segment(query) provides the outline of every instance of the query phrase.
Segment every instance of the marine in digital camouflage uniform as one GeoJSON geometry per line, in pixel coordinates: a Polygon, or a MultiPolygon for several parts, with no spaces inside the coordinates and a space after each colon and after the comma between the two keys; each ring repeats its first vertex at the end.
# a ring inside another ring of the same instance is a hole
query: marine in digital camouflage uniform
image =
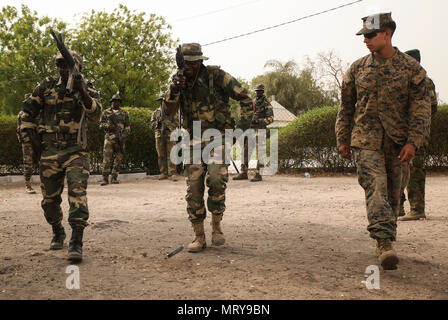
{"type": "MultiPolygon", "coordinates": [[[[177,167],[170,159],[170,150],[176,145],[177,141],[170,141],[170,136],[172,132],[178,128],[179,124],[178,118],[176,114],[166,115],[163,120],[162,118],[161,106],[153,112],[151,119],[151,126],[154,131],[156,144],[156,148],[158,156],[158,164],[161,175],[158,180],[162,180],[170,178],[173,181],[177,181],[177,167]],[[162,136],[162,122],[164,125],[164,132],[162,136]]],[[[158,103],[164,103],[165,96],[162,92],[157,99],[158,103]]]]}
{"type": "MultiPolygon", "coordinates": [[[[36,155],[34,151],[31,143],[30,138],[26,131],[21,131],[21,122],[22,124],[21,118],[23,114],[23,111],[20,111],[17,118],[17,130],[16,132],[18,140],[22,147],[23,163],[24,167],[25,187],[27,194],[35,194],[35,192],[31,185],[31,178],[33,173],[34,163],[37,162],[36,155]]],[[[29,95],[25,95],[25,101],[32,95],[28,94],[29,95]]]]}
{"type": "MultiPolygon", "coordinates": [[[[268,125],[274,121],[274,115],[272,106],[264,94],[265,88],[263,84],[260,84],[255,87],[256,97],[253,101],[253,105],[254,113],[249,127],[256,130],[259,129],[266,129],[268,125]]],[[[244,144],[244,163],[241,167],[241,173],[232,179],[237,180],[241,180],[248,179],[248,170],[250,157],[253,151],[249,147],[248,139],[245,139],[244,144]]],[[[260,169],[265,166],[263,164],[264,159],[259,159],[258,158],[254,177],[249,181],[253,182],[262,181],[262,177],[260,174],[260,169]]],[[[265,141],[261,141],[257,130],[256,135],[256,147],[260,150],[256,153],[262,156],[266,154],[266,145],[265,141]]]]}
{"type": "MultiPolygon", "coordinates": [[[[68,259],[74,262],[82,261],[82,241],[84,228],[88,225],[89,212],[87,201],[87,186],[89,175],[89,155],[87,151],[86,116],[95,121],[99,120],[102,107],[98,100],[98,93],[91,84],[86,84],[82,78],[76,79],[74,83],[74,88],[72,92],[68,92],[66,86],[69,73],[69,68],[62,55],[58,54],[56,62],[60,76],[58,78],[46,77],[33,91],[31,99],[26,100],[23,106],[23,111],[21,129],[26,131],[36,129],[35,119],[41,114],[37,130],[41,138],[40,180],[43,197],[41,204],[47,222],[52,225],[54,236],[51,242],[50,249],[54,250],[63,248],[63,243],[66,236],[61,223],[63,216],[61,205],[62,200],[61,196],[64,186],[64,178],[67,178],[69,207],[68,220],[72,230],[72,236],[69,244],[68,259]]],[[[75,52],[71,51],[72,56],[81,69],[82,65],[81,57],[75,52]]]]}
{"type": "Polygon", "coordinates": [[[350,159],[352,148],[357,165],[358,181],[365,191],[366,203],[369,224],[367,228],[371,237],[377,241],[376,253],[384,269],[395,269],[399,259],[391,243],[396,240],[396,231],[402,175],[402,166],[407,166],[415,154],[415,150],[422,146],[425,134],[430,122],[430,104],[426,94],[425,71],[416,60],[401,52],[392,45],[391,39],[396,27],[389,12],[363,18],[364,26],[358,35],[364,35],[364,41],[371,53],[353,63],[343,78],[341,94],[341,102],[336,122],[337,147],[344,158],[350,159]]]}
{"type": "MultiPolygon", "coordinates": [[[[418,220],[426,217],[425,210],[425,191],[426,169],[425,167],[426,155],[429,145],[430,137],[430,130],[425,131],[424,145],[417,150],[415,158],[411,161],[409,167],[404,167],[403,174],[401,201],[399,216],[403,216],[399,221],[407,221],[418,220]],[[410,212],[405,215],[404,204],[406,200],[404,190],[406,187],[410,206],[410,212]]],[[[433,117],[437,110],[438,105],[437,96],[434,83],[429,77],[426,77],[427,92],[431,103],[431,114],[433,117]]],[[[420,62],[421,60],[420,50],[414,49],[404,52],[420,62]]]]}
{"type": "Polygon", "coordinates": [[[103,111],[99,126],[105,130],[105,134],[103,152],[103,158],[102,171],[103,179],[102,186],[109,184],[109,175],[112,174],[111,181],[112,184],[118,184],[118,176],[120,172],[120,168],[124,161],[125,156],[126,140],[130,133],[130,121],[128,112],[120,108],[121,99],[118,91],[111,99],[112,106],[109,108],[103,111]]]}
{"type": "MultiPolygon", "coordinates": [[[[208,59],[202,55],[201,46],[196,43],[182,44],[182,51],[185,61],[185,77],[176,75],[173,78],[173,82],[166,96],[166,114],[172,114],[180,108],[183,119],[182,125],[189,133],[192,138],[193,121],[200,121],[202,133],[209,128],[217,129],[224,135],[224,129],[233,129],[229,98],[239,101],[243,114],[250,114],[250,118],[243,118],[250,124],[252,116],[252,102],[246,89],[232,76],[218,67],[203,65],[202,61],[208,59]]],[[[206,216],[206,210],[204,200],[205,184],[208,188],[207,208],[212,215],[212,242],[215,246],[224,244],[225,240],[220,224],[225,208],[225,192],[228,180],[228,165],[223,162],[214,164],[212,160],[207,165],[202,158],[200,164],[185,164],[185,175],[187,179],[187,211],[196,236],[192,243],[188,247],[189,252],[198,252],[206,247],[206,243],[204,231],[204,220],[206,216]]],[[[221,148],[215,148],[215,152],[224,152],[224,140],[221,148]]],[[[200,148],[203,149],[208,141],[202,141],[200,148]]],[[[191,139],[190,148],[195,140],[191,139]]],[[[193,150],[189,154],[193,156],[193,150]]]]}

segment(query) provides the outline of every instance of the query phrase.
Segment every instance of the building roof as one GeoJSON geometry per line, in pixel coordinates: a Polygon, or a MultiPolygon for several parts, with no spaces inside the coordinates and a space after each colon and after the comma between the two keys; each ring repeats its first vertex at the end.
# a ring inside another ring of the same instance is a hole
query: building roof
{"type": "Polygon", "coordinates": [[[271,104],[273,108],[274,116],[274,122],[270,125],[267,127],[274,127],[283,126],[279,124],[281,124],[285,125],[285,124],[289,123],[297,118],[294,114],[289,111],[279,103],[277,101],[273,100],[272,99],[271,104]]]}

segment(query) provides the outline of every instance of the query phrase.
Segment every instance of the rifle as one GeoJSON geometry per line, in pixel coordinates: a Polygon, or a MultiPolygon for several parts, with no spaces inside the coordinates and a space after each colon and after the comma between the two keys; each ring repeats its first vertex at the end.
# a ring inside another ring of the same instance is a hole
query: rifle
{"type": "Polygon", "coordinates": [[[62,34],[60,32],[57,37],[56,35],[52,29],[50,29],[50,32],[53,38],[55,39],[57,47],[59,51],[68,65],[69,67],[69,75],[66,87],[66,88],[70,94],[73,90],[74,79],[78,79],[80,76],[80,69],[74,58],[63,42],[62,38],[62,34]]]}

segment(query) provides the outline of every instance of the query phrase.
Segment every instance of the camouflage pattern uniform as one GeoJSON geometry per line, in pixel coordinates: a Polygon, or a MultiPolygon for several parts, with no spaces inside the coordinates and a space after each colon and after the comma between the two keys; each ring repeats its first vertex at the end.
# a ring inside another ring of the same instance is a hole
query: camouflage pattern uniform
{"type": "MultiPolygon", "coordinates": [[[[224,137],[225,128],[233,129],[229,98],[239,101],[243,115],[248,114],[251,118],[243,117],[243,120],[250,124],[252,113],[252,102],[246,89],[232,76],[218,67],[214,66],[205,66],[201,63],[200,69],[196,79],[193,83],[187,81],[185,89],[179,90],[172,85],[166,96],[166,102],[167,114],[172,114],[180,108],[183,119],[182,125],[192,137],[193,131],[193,121],[200,121],[202,134],[207,129],[212,128],[220,130],[224,137]]],[[[184,175],[187,179],[187,212],[195,230],[196,238],[192,244],[198,244],[196,249],[189,247],[189,251],[199,251],[206,247],[203,222],[206,217],[206,210],[204,202],[205,183],[208,188],[207,208],[212,214],[212,225],[213,229],[212,241],[215,245],[224,243],[219,223],[225,210],[225,192],[228,180],[228,165],[224,163],[212,163],[206,164],[201,158],[201,164],[190,163],[185,165],[184,175]]],[[[202,55],[200,44],[182,44],[182,51],[186,61],[207,60],[202,55]]],[[[202,141],[201,151],[206,142],[202,141]]],[[[193,148],[193,138],[189,146],[193,148]]],[[[193,149],[189,154],[193,157],[193,149]]],[[[219,152],[218,147],[214,150],[219,152]]]]}
{"type": "Polygon", "coordinates": [[[112,181],[116,180],[120,172],[120,168],[124,161],[125,143],[125,139],[130,135],[130,122],[128,112],[120,108],[115,110],[111,107],[103,111],[99,126],[105,130],[105,135],[103,151],[103,157],[102,172],[103,178],[107,180],[109,175],[112,174],[112,181]],[[121,131],[122,139],[121,143],[122,143],[123,152],[121,151],[119,139],[117,131],[121,131]],[[117,124],[119,128],[116,128],[117,124]]]}
{"type": "MultiPolygon", "coordinates": [[[[253,118],[251,122],[251,128],[256,129],[266,129],[274,120],[274,116],[273,109],[270,103],[264,94],[253,99],[254,113],[253,118]]],[[[257,153],[262,155],[266,154],[266,146],[265,141],[259,141],[259,136],[258,131],[256,135],[257,141],[257,153]]],[[[250,181],[261,181],[260,168],[265,167],[258,158],[254,178],[250,181]]],[[[252,153],[252,150],[247,150],[248,157],[245,157],[245,164],[241,167],[241,172],[247,174],[248,168],[248,164],[249,158],[252,153]]],[[[265,91],[264,85],[261,84],[256,86],[255,91],[265,91]]],[[[244,148],[248,148],[247,140],[245,140],[244,148]]]]}
{"type": "MultiPolygon", "coordinates": [[[[86,149],[85,143],[78,143],[78,131],[80,130],[83,111],[91,120],[98,121],[101,114],[101,105],[98,100],[98,93],[92,85],[88,83],[88,92],[92,100],[92,108],[86,108],[83,103],[78,92],[67,93],[61,78],[47,77],[33,91],[31,99],[26,100],[23,107],[23,111],[21,129],[36,129],[35,119],[42,111],[42,116],[37,127],[38,132],[42,138],[42,151],[40,163],[40,175],[43,198],[41,205],[47,222],[52,225],[59,225],[63,217],[62,209],[60,205],[62,201],[61,195],[64,187],[64,178],[67,178],[68,189],[69,213],[68,221],[72,227],[86,227],[89,214],[86,193],[89,171],[89,154],[86,149]]],[[[81,126],[86,127],[85,118],[81,126]]]]}
{"type": "MultiPolygon", "coordinates": [[[[426,218],[425,211],[425,190],[426,170],[425,166],[426,156],[426,151],[428,150],[430,138],[430,132],[429,128],[425,132],[423,146],[416,151],[415,157],[411,162],[409,167],[404,167],[403,174],[401,198],[400,211],[400,216],[406,217],[401,218],[402,221],[411,220],[417,220],[421,218],[426,218]],[[404,210],[404,203],[406,199],[404,191],[405,187],[407,189],[410,206],[410,213],[405,216],[404,210]]],[[[437,110],[437,96],[434,83],[429,77],[426,77],[427,92],[431,103],[431,114],[433,117],[437,110]]],[[[420,52],[416,49],[405,52],[420,62],[420,52]]]]}
{"type": "MultiPolygon", "coordinates": [[[[27,193],[35,193],[31,186],[31,179],[33,172],[34,163],[35,163],[37,159],[35,159],[36,156],[33,150],[31,142],[29,137],[26,131],[22,131],[21,128],[22,121],[23,111],[20,111],[17,118],[17,130],[16,132],[19,143],[21,143],[23,157],[24,173],[26,189],[27,193]]],[[[25,98],[25,100],[29,98],[29,96],[25,98]]]]}
{"type": "Polygon", "coordinates": [[[151,126],[154,131],[156,143],[156,148],[158,156],[158,163],[159,169],[161,174],[167,177],[177,174],[176,166],[170,159],[170,150],[176,145],[177,141],[170,141],[170,136],[172,132],[178,128],[179,122],[175,114],[170,116],[165,115],[164,123],[165,127],[163,137],[161,131],[162,127],[161,118],[161,106],[153,112],[151,119],[151,126]]]}
{"type": "Polygon", "coordinates": [[[399,161],[398,156],[404,144],[412,144],[417,148],[422,145],[424,135],[430,119],[430,106],[427,99],[425,82],[426,72],[415,60],[395,48],[396,52],[393,57],[384,60],[376,58],[373,53],[354,62],[344,77],[341,94],[341,102],[337,117],[336,126],[337,146],[348,145],[353,148],[357,167],[359,183],[365,190],[367,212],[369,224],[367,229],[373,239],[389,239],[395,242],[396,236],[396,224],[400,200],[401,174],[402,166],[399,161]]]}

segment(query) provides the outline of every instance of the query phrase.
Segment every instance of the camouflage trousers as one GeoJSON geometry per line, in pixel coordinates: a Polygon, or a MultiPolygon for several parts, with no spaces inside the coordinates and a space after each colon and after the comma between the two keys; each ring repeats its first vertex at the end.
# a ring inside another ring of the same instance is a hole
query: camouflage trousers
{"type": "Polygon", "coordinates": [[[425,182],[426,178],[425,157],[425,152],[418,150],[414,158],[411,162],[409,166],[403,168],[402,176],[403,176],[402,184],[401,197],[401,206],[406,200],[404,190],[407,189],[408,198],[411,212],[421,214],[425,214],[425,182]]]}
{"type": "Polygon", "coordinates": [[[33,173],[34,159],[34,152],[31,144],[29,143],[23,142],[22,145],[23,160],[25,181],[30,181],[33,173]]]}
{"type": "Polygon", "coordinates": [[[359,183],[365,191],[366,206],[369,225],[367,229],[373,239],[387,239],[396,240],[396,234],[397,220],[400,200],[402,165],[399,161],[398,156],[402,148],[390,141],[385,143],[383,150],[377,151],[354,148],[354,154],[357,167],[358,179],[359,183]]]}
{"type": "Polygon", "coordinates": [[[176,174],[176,166],[170,159],[170,150],[178,143],[175,141],[170,141],[168,132],[164,138],[159,134],[155,134],[156,145],[156,149],[158,157],[158,163],[159,169],[161,174],[170,175],[176,174]]]}
{"type": "Polygon", "coordinates": [[[45,218],[49,224],[54,225],[62,221],[63,217],[63,213],[61,207],[62,198],[61,197],[64,187],[64,178],[67,178],[69,208],[68,221],[72,227],[77,226],[86,227],[89,214],[87,202],[87,187],[89,175],[89,156],[88,152],[80,151],[58,150],[50,147],[42,156],[40,162],[40,171],[41,187],[43,198],[41,205],[44,211],[45,218]]]}
{"type": "MultiPolygon", "coordinates": [[[[203,162],[199,164],[186,164],[184,172],[187,184],[187,194],[185,198],[187,202],[187,212],[189,216],[189,220],[194,223],[203,221],[206,217],[206,210],[204,200],[205,184],[208,188],[207,208],[210,213],[216,215],[224,213],[225,209],[225,192],[228,180],[228,164],[222,163],[215,163],[211,160],[208,164],[203,162]]],[[[191,150],[190,155],[193,154],[191,150]]],[[[222,152],[224,148],[220,150],[222,152]]]]}
{"type": "Polygon", "coordinates": [[[263,159],[258,157],[260,154],[263,158],[266,154],[266,141],[262,141],[258,138],[260,137],[257,130],[256,135],[256,144],[250,148],[249,143],[247,138],[244,138],[244,142],[243,147],[241,153],[241,157],[243,160],[241,166],[241,173],[248,173],[250,156],[251,158],[254,148],[256,152],[255,156],[257,159],[255,174],[259,174],[260,169],[264,167],[264,163],[263,159]]]}
{"type": "MultiPolygon", "coordinates": [[[[104,141],[103,154],[102,175],[108,177],[111,173],[113,177],[117,177],[120,172],[121,166],[124,160],[124,156],[120,149],[120,146],[118,142],[119,141],[106,139],[104,141]]],[[[125,148],[125,144],[123,142],[123,149],[125,148]]]]}

